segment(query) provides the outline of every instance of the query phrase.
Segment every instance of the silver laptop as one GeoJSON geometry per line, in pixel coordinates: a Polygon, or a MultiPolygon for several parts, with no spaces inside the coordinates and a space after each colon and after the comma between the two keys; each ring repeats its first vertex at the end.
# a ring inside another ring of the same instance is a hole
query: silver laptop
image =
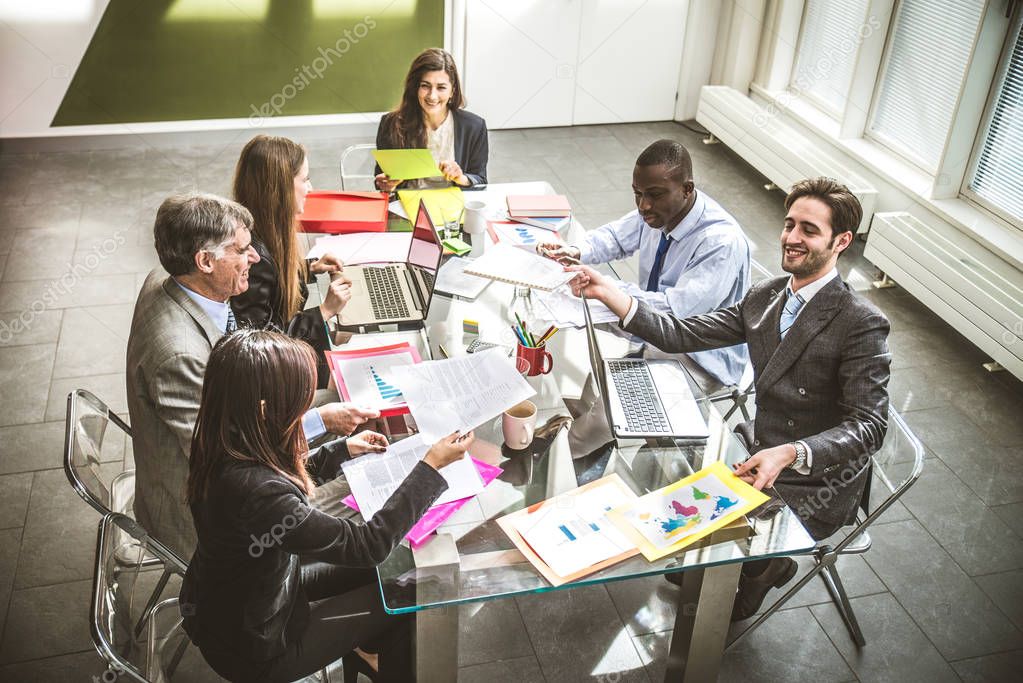
{"type": "Polygon", "coordinates": [[[589,308],[584,297],[583,304],[591,368],[600,392],[609,423],[615,436],[619,438],[655,438],[660,437],[694,439],[705,439],[709,437],[706,421],[690,389],[689,380],[681,363],[671,359],[604,359],[600,351],[589,308]]]}
{"type": "Polygon", "coordinates": [[[350,301],[338,315],[338,329],[352,330],[385,324],[420,323],[426,319],[433,296],[436,277],[443,249],[424,203],[421,201],[413,229],[409,252],[405,262],[368,265],[345,266],[344,274],[352,280],[350,301]]]}

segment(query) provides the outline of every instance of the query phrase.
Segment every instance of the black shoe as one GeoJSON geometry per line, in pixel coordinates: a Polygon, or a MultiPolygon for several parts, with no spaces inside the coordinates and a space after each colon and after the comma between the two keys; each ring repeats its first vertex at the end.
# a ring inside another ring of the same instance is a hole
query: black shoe
{"type": "Polygon", "coordinates": [[[343,679],[344,683],[357,683],[358,677],[360,673],[364,674],[370,681],[376,681],[378,673],[360,656],[353,650],[342,658],[343,672],[343,679]]]}
{"type": "Polygon", "coordinates": [[[731,618],[733,622],[747,619],[753,616],[760,608],[767,594],[772,587],[780,588],[790,581],[795,576],[798,566],[792,558],[774,558],[760,574],[751,577],[742,574],[739,584],[739,590],[735,599],[731,618]]]}

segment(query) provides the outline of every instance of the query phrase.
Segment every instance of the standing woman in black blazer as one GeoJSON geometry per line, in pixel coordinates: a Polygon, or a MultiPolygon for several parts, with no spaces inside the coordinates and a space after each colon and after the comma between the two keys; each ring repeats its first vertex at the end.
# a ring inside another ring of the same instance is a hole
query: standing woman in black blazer
{"type": "MultiPolygon", "coordinates": [[[[415,187],[447,186],[451,183],[464,187],[487,183],[488,141],[485,119],[464,109],[465,103],[457,70],[452,56],[440,48],[429,48],[420,53],[413,61],[406,77],[402,99],[397,109],[383,116],[378,127],[376,145],[378,149],[428,148],[444,175],[436,178],[407,181],[406,186],[415,187]]],[[[376,185],[378,189],[389,192],[398,187],[399,181],[392,180],[377,167],[376,185]]]]}
{"type": "Polygon", "coordinates": [[[261,328],[271,325],[293,337],[308,342],[317,352],[318,388],[326,388],[329,378],[329,372],[323,352],[330,348],[325,321],[339,312],[350,298],[350,282],[342,277],[333,281],[320,306],[304,309],[308,295],[307,282],[316,273],[339,272],[344,264],[331,253],[311,262],[304,261],[298,245],[297,225],[311,187],[306,149],[287,138],[258,134],[243,148],[236,167],[233,191],[234,199],[253,214],[252,243],[261,260],[250,268],[248,290],[230,300],[238,325],[261,328]]]}
{"type": "Polygon", "coordinates": [[[302,416],[314,396],[315,362],[310,346],[273,331],[244,329],[222,337],[209,356],[191,451],[187,495],[199,540],[182,585],[180,601],[185,630],[214,670],[231,681],[297,681],[345,655],[345,681],[358,669],[376,681],[414,681],[410,618],[385,613],[374,571],[448,485],[437,470],[462,457],[473,440],[471,432],[459,441],[457,432],[434,444],[381,509],[365,524],[334,517],[309,506],[310,468],[322,477],[335,475],[344,459],[384,448],[387,442],[382,435],[366,432],[331,443],[310,454],[301,426],[302,416]]]}

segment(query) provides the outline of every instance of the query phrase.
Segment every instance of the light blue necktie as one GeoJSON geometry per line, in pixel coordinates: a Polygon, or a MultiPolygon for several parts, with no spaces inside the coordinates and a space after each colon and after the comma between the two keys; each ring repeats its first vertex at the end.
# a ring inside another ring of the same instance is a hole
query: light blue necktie
{"type": "Polygon", "coordinates": [[[667,234],[662,232],[656,253],[654,262],[649,275],[646,291],[654,292],[658,291],[658,286],[661,272],[665,256],[669,246],[669,239],[667,234]]]}
{"type": "Polygon", "coordinates": [[[229,306],[228,311],[228,315],[225,330],[225,334],[229,334],[237,329],[237,324],[235,316],[232,309],[229,306]]]}
{"type": "Polygon", "coordinates": [[[805,302],[801,296],[797,293],[793,293],[787,289],[788,297],[780,318],[780,335],[783,340],[788,331],[794,323],[798,314],[805,302]]]}

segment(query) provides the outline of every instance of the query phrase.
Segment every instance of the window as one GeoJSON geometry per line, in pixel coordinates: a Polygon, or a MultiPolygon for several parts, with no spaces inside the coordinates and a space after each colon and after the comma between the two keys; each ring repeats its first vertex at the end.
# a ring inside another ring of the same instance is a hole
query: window
{"type": "Polygon", "coordinates": [[[1023,11],[1019,11],[1008,42],[1008,53],[994,91],[993,102],[979,137],[979,149],[970,174],[966,194],[1017,221],[1023,221],[1023,11]]]}
{"type": "Polygon", "coordinates": [[[978,33],[985,0],[901,0],[893,20],[867,134],[913,161],[932,174],[936,172],[943,153],[965,74],[978,33]]]}
{"type": "Polygon", "coordinates": [[[851,83],[858,48],[869,27],[865,22],[868,0],[850,0],[840,3],[829,0],[806,0],[797,53],[790,88],[797,93],[807,97],[834,116],[839,117],[845,109],[848,91],[851,83]]]}

